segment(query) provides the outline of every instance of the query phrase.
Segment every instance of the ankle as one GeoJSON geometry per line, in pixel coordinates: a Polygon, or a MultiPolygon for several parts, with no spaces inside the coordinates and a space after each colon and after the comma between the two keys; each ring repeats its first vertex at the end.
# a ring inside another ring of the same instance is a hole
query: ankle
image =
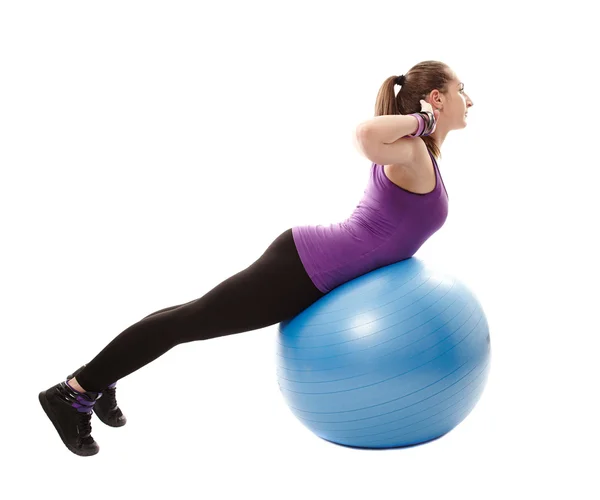
{"type": "Polygon", "coordinates": [[[88,392],[77,382],[76,378],[72,378],[72,379],[67,381],[70,386],[77,391],[83,393],[88,392]]]}

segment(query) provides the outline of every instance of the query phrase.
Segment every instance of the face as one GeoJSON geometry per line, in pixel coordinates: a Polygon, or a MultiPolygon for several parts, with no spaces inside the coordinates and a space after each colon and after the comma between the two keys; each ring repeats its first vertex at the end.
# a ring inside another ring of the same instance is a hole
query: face
{"type": "Polygon", "coordinates": [[[457,78],[455,78],[450,82],[447,102],[444,106],[445,113],[458,128],[466,126],[467,113],[470,107],[473,106],[473,102],[465,91],[465,86],[463,82],[457,78]]]}
{"type": "Polygon", "coordinates": [[[469,108],[473,106],[473,102],[467,94],[465,90],[465,84],[452,72],[453,78],[448,84],[448,90],[446,94],[442,94],[438,89],[433,90],[425,99],[435,109],[442,109],[438,120],[438,130],[454,130],[466,127],[467,115],[469,108]]]}

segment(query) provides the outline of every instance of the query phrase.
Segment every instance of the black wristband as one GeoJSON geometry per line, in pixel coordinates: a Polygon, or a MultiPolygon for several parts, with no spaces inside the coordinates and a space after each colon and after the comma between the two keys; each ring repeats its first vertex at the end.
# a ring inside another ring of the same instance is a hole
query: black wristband
{"type": "Polygon", "coordinates": [[[432,112],[428,111],[422,111],[418,113],[423,116],[425,123],[425,129],[420,136],[427,136],[431,135],[436,123],[435,116],[432,112]]]}

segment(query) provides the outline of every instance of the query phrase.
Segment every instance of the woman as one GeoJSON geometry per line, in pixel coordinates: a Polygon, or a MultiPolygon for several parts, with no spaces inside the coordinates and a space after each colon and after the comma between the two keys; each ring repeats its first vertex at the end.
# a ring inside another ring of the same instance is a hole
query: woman
{"type": "Polygon", "coordinates": [[[356,132],[356,146],[372,163],[371,176],[362,200],[348,219],[339,224],[295,227],[284,231],[251,266],[224,281],[201,298],[155,312],[123,331],[93,359],[56,385],[39,394],[40,403],[69,450],[79,456],[95,455],[100,449],[91,435],[91,416],[94,411],[104,423],[113,426],[123,426],[126,421],[115,400],[116,381],[156,359],[176,345],[264,328],[295,316],[340,284],[380,267],[411,257],[429,237],[443,225],[447,215],[447,194],[437,166],[441,146],[448,132],[465,127],[467,110],[473,103],[464,92],[464,86],[448,66],[436,61],[425,61],[414,66],[405,76],[387,78],[377,96],[375,118],[358,125],[356,132]],[[401,87],[396,97],[395,86],[401,87]]]}

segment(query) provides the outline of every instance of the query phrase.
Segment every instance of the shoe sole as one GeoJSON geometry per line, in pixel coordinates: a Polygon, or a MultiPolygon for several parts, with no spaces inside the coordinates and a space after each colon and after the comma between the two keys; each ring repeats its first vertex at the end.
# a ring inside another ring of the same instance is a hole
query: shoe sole
{"type": "Polygon", "coordinates": [[[51,408],[46,396],[45,391],[39,392],[39,400],[43,409],[57,431],[63,443],[71,452],[79,456],[91,456],[97,454],[99,450],[84,450],[76,448],[72,446],[67,443],[64,435],[61,429],[57,423],[55,416],[51,408]]]}

